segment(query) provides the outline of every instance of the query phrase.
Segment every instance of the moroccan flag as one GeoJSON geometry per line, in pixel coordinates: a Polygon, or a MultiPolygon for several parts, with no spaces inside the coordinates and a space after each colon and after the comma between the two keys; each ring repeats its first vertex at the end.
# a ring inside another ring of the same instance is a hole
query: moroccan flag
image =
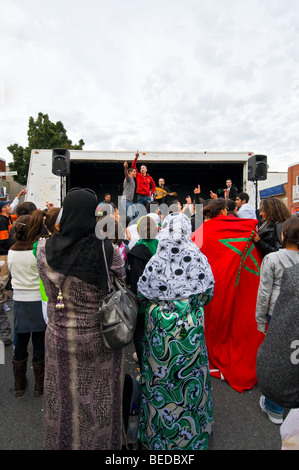
{"type": "Polygon", "coordinates": [[[215,289],[213,298],[209,304],[205,306],[205,331],[211,375],[218,377],[224,377],[231,387],[239,392],[252,388],[257,383],[256,370],[256,357],[258,349],[264,339],[264,335],[257,331],[255,313],[261,263],[262,259],[252,239],[257,224],[257,220],[220,215],[203,223],[201,227],[192,234],[192,238],[195,243],[207,257],[213,272],[215,280],[215,289]]]}

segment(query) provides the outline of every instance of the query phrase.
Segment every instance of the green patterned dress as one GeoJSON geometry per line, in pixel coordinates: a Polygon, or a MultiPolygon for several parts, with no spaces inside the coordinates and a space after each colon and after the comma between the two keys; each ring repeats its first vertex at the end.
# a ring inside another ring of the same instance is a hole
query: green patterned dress
{"type": "Polygon", "coordinates": [[[213,422],[210,377],[204,331],[204,313],[203,306],[211,300],[212,290],[208,289],[204,294],[194,295],[187,299],[162,301],[156,302],[146,300],[147,304],[141,384],[142,390],[139,438],[146,447],[151,450],[203,450],[208,448],[213,428],[213,422]]]}

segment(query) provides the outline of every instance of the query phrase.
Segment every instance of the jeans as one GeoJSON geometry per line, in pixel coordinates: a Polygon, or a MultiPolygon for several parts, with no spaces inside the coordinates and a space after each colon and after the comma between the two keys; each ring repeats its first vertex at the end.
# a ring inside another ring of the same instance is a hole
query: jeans
{"type": "Polygon", "coordinates": [[[138,212],[133,202],[125,198],[121,198],[121,203],[124,210],[126,214],[130,219],[130,221],[137,217],[138,217],[138,212]]]}
{"type": "Polygon", "coordinates": [[[137,195],[137,204],[141,204],[145,206],[146,208],[146,206],[150,201],[151,203],[151,197],[149,196],[138,194],[137,195]]]}
{"type": "Polygon", "coordinates": [[[278,415],[283,415],[284,409],[284,408],[279,405],[276,404],[266,397],[265,398],[265,405],[267,409],[268,409],[274,413],[278,415]]]}

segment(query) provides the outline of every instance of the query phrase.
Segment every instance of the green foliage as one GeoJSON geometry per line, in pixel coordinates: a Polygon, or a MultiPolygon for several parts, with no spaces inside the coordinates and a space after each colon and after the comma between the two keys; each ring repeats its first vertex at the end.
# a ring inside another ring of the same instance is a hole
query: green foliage
{"type": "Polygon", "coordinates": [[[31,117],[29,119],[29,126],[27,134],[28,138],[28,144],[25,148],[17,144],[13,144],[8,147],[9,152],[13,155],[13,162],[9,164],[10,171],[17,171],[17,175],[13,177],[15,181],[22,185],[26,185],[29,165],[31,152],[32,149],[42,149],[65,148],[76,150],[81,150],[85,144],[82,138],[79,140],[78,144],[73,144],[71,140],[68,137],[62,121],[58,121],[55,123],[51,122],[48,115],[40,112],[36,120],[31,117]]]}
{"type": "Polygon", "coordinates": [[[13,144],[8,147],[9,152],[13,155],[13,162],[9,164],[9,171],[17,171],[17,175],[12,178],[25,187],[27,180],[28,170],[30,158],[30,150],[28,146],[25,149],[17,144],[13,144]]]}

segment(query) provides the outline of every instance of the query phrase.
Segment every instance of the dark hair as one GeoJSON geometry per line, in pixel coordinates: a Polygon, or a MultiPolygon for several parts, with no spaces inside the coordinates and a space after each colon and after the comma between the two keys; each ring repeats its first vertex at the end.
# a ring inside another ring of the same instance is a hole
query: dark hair
{"type": "Polygon", "coordinates": [[[125,219],[125,227],[127,228],[129,225],[131,221],[131,218],[127,215],[125,219]]]}
{"type": "Polygon", "coordinates": [[[19,216],[15,222],[14,227],[14,236],[17,241],[26,241],[27,239],[28,227],[30,219],[31,216],[29,214],[25,215],[19,216]]]}
{"type": "Polygon", "coordinates": [[[56,207],[53,207],[47,211],[45,216],[44,217],[44,224],[49,232],[52,234],[56,232],[57,231],[55,227],[57,218],[60,211],[60,208],[56,207]]]}
{"type": "Polygon", "coordinates": [[[168,214],[177,213],[175,212],[180,212],[180,208],[179,205],[181,205],[180,201],[177,199],[173,199],[168,209],[168,214]]]}
{"type": "Polygon", "coordinates": [[[154,220],[149,216],[143,216],[145,217],[141,217],[138,223],[138,230],[140,238],[141,239],[155,239],[158,233],[158,226],[154,220]]]}
{"type": "Polygon", "coordinates": [[[211,219],[215,217],[221,213],[221,211],[227,208],[227,204],[225,199],[211,199],[203,209],[203,217],[206,218],[211,219]]]}
{"type": "Polygon", "coordinates": [[[239,193],[238,192],[237,196],[241,201],[245,200],[247,204],[249,200],[249,195],[247,193],[243,192],[239,193]]]}
{"type": "Polygon", "coordinates": [[[283,246],[286,247],[288,243],[289,244],[293,244],[297,245],[298,250],[299,248],[299,220],[296,216],[292,216],[284,222],[282,226],[283,242],[283,246]]]}
{"type": "Polygon", "coordinates": [[[31,214],[37,209],[36,205],[33,202],[27,201],[18,205],[15,211],[15,212],[18,217],[24,215],[31,214]]]}
{"type": "Polygon", "coordinates": [[[110,222],[106,223],[103,227],[103,231],[107,233],[107,239],[109,240],[116,245],[120,246],[124,239],[125,235],[125,231],[121,224],[115,220],[114,216],[110,214],[106,220],[110,220],[110,222]]]}
{"type": "Polygon", "coordinates": [[[113,203],[103,203],[100,207],[100,209],[102,212],[100,216],[97,216],[101,218],[102,218],[106,216],[114,215],[116,210],[118,209],[116,205],[113,203]]]}
{"type": "Polygon", "coordinates": [[[27,246],[28,248],[32,248],[34,243],[42,236],[46,236],[47,232],[44,226],[44,218],[46,215],[48,213],[42,210],[38,209],[31,214],[28,229],[27,242],[27,246]]]}
{"type": "Polygon", "coordinates": [[[192,203],[195,207],[196,204],[201,204],[203,206],[207,205],[207,204],[206,200],[200,197],[196,198],[194,198],[192,202],[192,203]]]}
{"type": "Polygon", "coordinates": [[[260,210],[263,210],[265,213],[269,224],[274,226],[276,222],[283,222],[287,220],[291,215],[291,214],[283,202],[274,196],[270,196],[263,199],[260,204],[260,210]]]}
{"type": "Polygon", "coordinates": [[[103,226],[102,224],[101,229],[102,235],[116,245],[120,245],[124,239],[125,237],[125,228],[118,222],[116,220],[113,214],[102,216],[98,218],[99,221],[103,221],[103,226]]]}
{"type": "Polygon", "coordinates": [[[227,208],[228,212],[232,213],[232,211],[233,213],[236,207],[236,204],[234,200],[230,199],[229,199],[225,202],[227,202],[227,208]]]}

